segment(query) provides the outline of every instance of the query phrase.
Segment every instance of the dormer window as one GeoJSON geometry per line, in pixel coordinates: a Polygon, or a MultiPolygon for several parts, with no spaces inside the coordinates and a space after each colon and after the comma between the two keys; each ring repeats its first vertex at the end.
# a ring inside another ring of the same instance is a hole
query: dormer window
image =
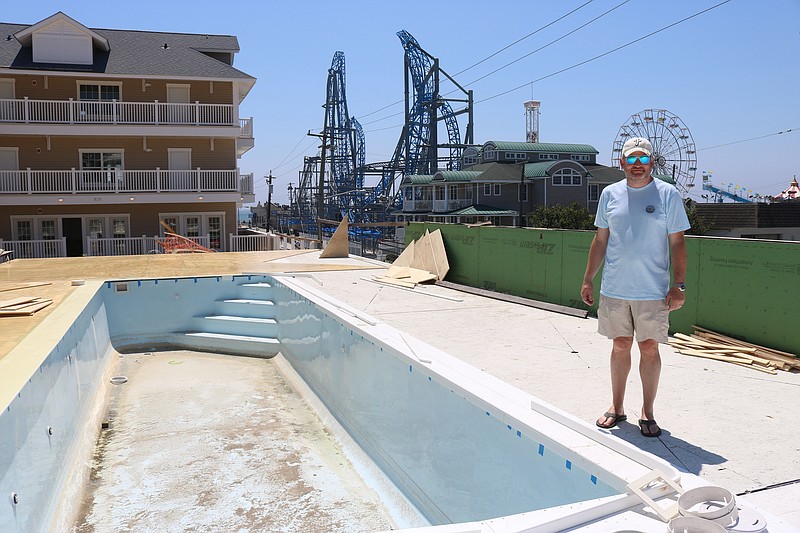
{"type": "Polygon", "coordinates": [[[32,47],[32,58],[35,63],[48,63],[90,65],[94,64],[94,48],[106,52],[110,50],[108,42],[105,38],[61,12],[59,12],[33,25],[13,34],[23,47],[32,47]]]}

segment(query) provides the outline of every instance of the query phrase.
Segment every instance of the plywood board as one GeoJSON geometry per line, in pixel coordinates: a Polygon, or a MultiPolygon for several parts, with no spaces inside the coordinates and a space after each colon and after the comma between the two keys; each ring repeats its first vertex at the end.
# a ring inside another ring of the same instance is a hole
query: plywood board
{"type": "Polygon", "coordinates": [[[349,244],[348,239],[349,225],[349,219],[347,213],[345,215],[331,238],[325,248],[321,253],[319,257],[322,258],[347,258],[349,255],[349,244]]]}
{"type": "Polygon", "coordinates": [[[0,292],[4,292],[28,288],[42,286],[47,285],[51,285],[51,282],[31,282],[33,283],[28,283],[20,285],[9,287],[4,288],[0,288],[0,292]]]}
{"type": "Polygon", "coordinates": [[[437,229],[430,234],[430,238],[434,255],[434,259],[436,267],[437,280],[443,280],[449,271],[449,265],[443,240],[441,230],[437,229]]]}

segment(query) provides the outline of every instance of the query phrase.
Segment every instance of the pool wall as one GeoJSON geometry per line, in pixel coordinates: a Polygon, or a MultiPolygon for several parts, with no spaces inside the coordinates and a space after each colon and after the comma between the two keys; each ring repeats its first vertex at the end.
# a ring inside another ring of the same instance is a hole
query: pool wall
{"type": "Polygon", "coordinates": [[[16,348],[0,361],[0,442],[0,532],[70,530],[75,511],[90,471],[90,462],[99,431],[113,358],[108,357],[110,347],[108,325],[102,296],[88,285],[74,293],[16,348]],[[10,379],[24,372],[22,388],[10,389],[10,379]]]}
{"type": "MultiPolygon", "coordinates": [[[[294,280],[247,275],[237,276],[116,281],[78,288],[35,332],[0,362],[25,359],[28,382],[15,393],[0,395],[0,494],[18,493],[19,503],[0,501],[0,531],[58,530],[77,509],[55,511],[59,501],[77,501],[64,490],[66,479],[83,481],[68,467],[87,476],[86,450],[93,451],[107,378],[115,360],[110,349],[176,342],[189,331],[208,326],[208,314],[232,305],[230,300],[249,300],[245,310],[262,320],[264,311],[249,309],[255,299],[273,300],[275,322],[254,322],[247,333],[279,338],[282,354],[352,437],[432,524],[467,522],[523,513],[553,514],[553,507],[564,505],[593,517],[634,504],[625,493],[625,484],[656,467],[676,479],[678,475],[667,463],[599,432],[491,376],[305,286],[294,280]],[[48,332],[31,344],[45,325],[48,332]],[[48,426],[57,430],[47,437],[48,426]]],[[[275,345],[263,346],[247,348],[246,354],[270,357],[275,345]]]]}

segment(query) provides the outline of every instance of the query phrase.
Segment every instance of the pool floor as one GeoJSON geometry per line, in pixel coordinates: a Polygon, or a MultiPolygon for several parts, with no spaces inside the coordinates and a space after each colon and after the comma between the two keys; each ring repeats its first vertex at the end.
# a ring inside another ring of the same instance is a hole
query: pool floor
{"type": "Polygon", "coordinates": [[[90,484],[85,492],[75,532],[158,531],[376,531],[397,528],[379,494],[367,485],[320,419],[286,381],[271,360],[181,351],[167,351],[122,355],[114,375],[128,377],[127,383],[113,386],[108,401],[107,428],[102,430],[95,451],[90,484]]]}

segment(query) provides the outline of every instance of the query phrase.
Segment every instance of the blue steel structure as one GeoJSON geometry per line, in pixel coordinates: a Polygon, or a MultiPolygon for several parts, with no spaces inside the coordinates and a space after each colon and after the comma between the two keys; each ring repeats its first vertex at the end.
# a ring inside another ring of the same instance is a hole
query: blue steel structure
{"type": "MultiPolygon", "coordinates": [[[[459,170],[462,148],[473,144],[473,96],[439,67],[439,61],[424,50],[409,32],[403,30],[397,33],[404,48],[405,82],[405,123],[391,161],[365,164],[365,142],[363,130],[357,120],[349,115],[346,97],[345,56],[340,50],[334,54],[327,80],[324,126],[321,134],[314,134],[322,139],[320,155],[306,158],[295,193],[290,189],[291,218],[289,224],[291,228],[309,232],[317,231],[316,219],[341,220],[346,213],[351,221],[365,224],[389,221],[392,212],[403,207],[398,182],[406,175],[435,173],[440,167],[450,170],[459,170]],[[440,80],[443,75],[464,95],[460,98],[446,98],[440,94],[440,80]],[[461,141],[457,117],[462,114],[468,115],[465,136],[461,141]],[[443,121],[447,132],[447,142],[439,143],[438,123],[443,121]],[[374,187],[365,187],[365,174],[381,176],[374,187]],[[454,111],[451,102],[463,103],[465,107],[454,111]],[[447,157],[439,158],[439,149],[449,150],[447,157]]],[[[376,236],[383,235],[385,231],[362,230],[376,236]]]]}
{"type": "Polygon", "coordinates": [[[459,170],[461,152],[464,147],[473,144],[473,127],[472,116],[473,98],[472,91],[466,90],[439,67],[439,60],[424,50],[409,32],[402,30],[397,34],[404,48],[405,84],[405,124],[391,160],[384,168],[381,179],[367,203],[377,203],[382,199],[386,206],[385,215],[393,210],[402,208],[402,200],[397,181],[406,175],[423,174],[434,174],[439,168],[439,149],[449,149],[449,156],[442,162],[447,170],[459,170]],[[442,74],[464,94],[464,98],[445,98],[440,93],[440,82],[442,74]],[[469,114],[463,143],[460,137],[459,126],[456,116],[465,113],[469,114]],[[441,120],[445,123],[447,134],[447,143],[440,143],[438,137],[438,124],[441,120]],[[466,103],[464,108],[454,111],[450,102],[466,103]]]}

